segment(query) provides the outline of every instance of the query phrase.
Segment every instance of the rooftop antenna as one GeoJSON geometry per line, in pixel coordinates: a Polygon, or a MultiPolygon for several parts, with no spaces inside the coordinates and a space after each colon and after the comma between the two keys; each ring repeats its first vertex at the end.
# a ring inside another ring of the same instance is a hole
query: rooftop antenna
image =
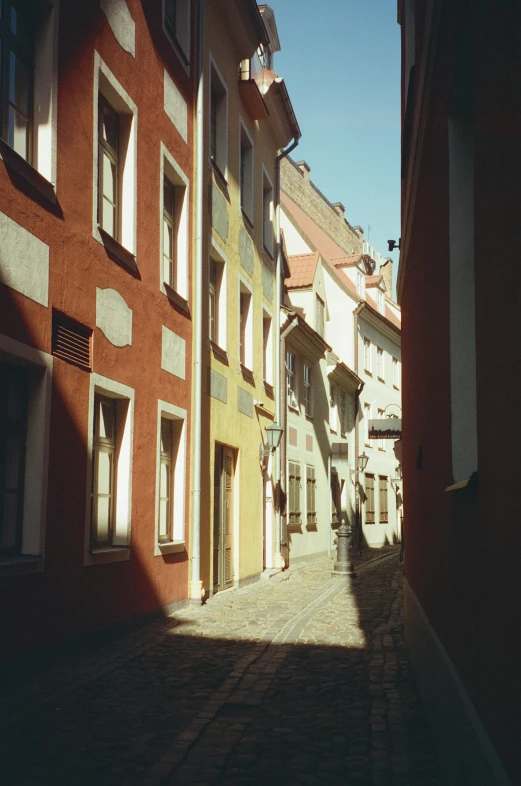
{"type": "Polygon", "coordinates": [[[372,229],[372,226],[368,224],[368,230],[367,241],[369,245],[370,243],[370,233],[372,229]]]}

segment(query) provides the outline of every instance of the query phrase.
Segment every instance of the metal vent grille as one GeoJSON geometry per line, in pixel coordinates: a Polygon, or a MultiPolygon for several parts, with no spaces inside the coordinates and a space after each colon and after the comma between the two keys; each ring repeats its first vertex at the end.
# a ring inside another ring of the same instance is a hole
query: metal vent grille
{"type": "Polygon", "coordinates": [[[60,314],[54,313],[53,318],[52,345],[52,354],[67,362],[71,363],[87,370],[91,370],[91,340],[92,330],[71,320],[60,314]]]}

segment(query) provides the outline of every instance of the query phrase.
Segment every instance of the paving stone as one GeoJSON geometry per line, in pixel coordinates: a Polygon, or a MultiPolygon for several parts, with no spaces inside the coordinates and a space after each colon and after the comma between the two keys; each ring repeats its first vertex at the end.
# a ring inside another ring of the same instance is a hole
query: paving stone
{"type": "Polygon", "coordinates": [[[295,786],[302,784],[401,786],[441,786],[437,762],[423,710],[417,695],[404,636],[401,572],[396,549],[388,548],[385,559],[357,566],[358,578],[349,584],[330,579],[331,561],[325,557],[294,568],[274,579],[216,595],[202,607],[188,607],[104,648],[8,689],[0,711],[10,722],[7,734],[0,738],[1,786],[52,786],[63,783],[73,786],[162,786],[178,784],[238,784],[295,786]]]}

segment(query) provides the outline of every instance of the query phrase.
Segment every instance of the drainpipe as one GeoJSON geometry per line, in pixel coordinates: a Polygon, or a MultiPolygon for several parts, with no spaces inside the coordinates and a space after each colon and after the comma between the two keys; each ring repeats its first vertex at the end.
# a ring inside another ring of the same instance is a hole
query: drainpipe
{"type": "MultiPolygon", "coordinates": [[[[280,489],[285,492],[285,473],[287,449],[287,412],[286,399],[287,395],[286,376],[285,355],[286,337],[297,327],[296,312],[290,312],[289,316],[292,320],[284,330],[280,336],[280,354],[283,360],[279,368],[279,394],[277,398],[281,420],[279,422],[283,429],[283,434],[279,448],[280,450],[280,460],[277,468],[278,472],[277,478],[280,489]]],[[[281,563],[276,567],[289,567],[282,562],[281,545],[282,524],[280,506],[277,510],[276,523],[276,531],[275,558],[281,563]]]]}
{"type": "MultiPolygon", "coordinates": [[[[358,417],[360,406],[360,394],[365,383],[362,383],[355,393],[355,409],[354,413],[355,423],[355,464],[354,468],[355,472],[355,483],[358,484],[359,480],[358,460],[359,450],[359,421],[358,417]]],[[[353,312],[354,322],[354,368],[355,372],[359,377],[359,339],[358,335],[359,315],[366,303],[360,302],[353,312]]],[[[354,543],[360,552],[362,545],[361,539],[362,533],[360,499],[358,485],[355,485],[355,514],[356,536],[354,543]]]]}
{"type": "MultiPolygon", "coordinates": [[[[284,429],[278,452],[278,460],[276,465],[275,482],[275,487],[283,488],[282,480],[285,475],[286,449],[285,363],[281,364],[281,357],[286,358],[283,349],[283,341],[282,337],[275,342],[275,368],[279,374],[279,390],[275,397],[275,419],[284,429]]],[[[294,150],[299,142],[301,132],[297,133],[289,147],[282,151],[275,159],[276,167],[275,198],[275,236],[277,240],[276,272],[275,319],[275,334],[278,338],[280,334],[280,317],[282,286],[281,273],[280,212],[280,161],[294,150]]],[[[274,563],[273,567],[278,568],[284,567],[281,554],[281,516],[280,509],[277,505],[275,524],[276,528],[275,541],[275,552],[273,556],[274,563]]]]}
{"type": "Polygon", "coordinates": [[[193,324],[194,328],[194,356],[193,373],[194,377],[192,462],[193,469],[192,482],[192,518],[190,602],[198,605],[202,604],[203,590],[200,568],[201,562],[201,447],[202,425],[202,358],[203,336],[202,306],[203,302],[203,216],[204,194],[204,120],[203,116],[204,96],[204,0],[198,0],[198,32],[197,36],[198,56],[196,116],[196,132],[195,199],[196,204],[195,225],[195,252],[194,269],[195,283],[193,324]]]}

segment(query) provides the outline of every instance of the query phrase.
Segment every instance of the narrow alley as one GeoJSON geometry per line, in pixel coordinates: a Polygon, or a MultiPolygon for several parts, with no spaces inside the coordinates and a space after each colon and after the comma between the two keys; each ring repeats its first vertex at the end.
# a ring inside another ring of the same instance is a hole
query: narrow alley
{"type": "Polygon", "coordinates": [[[356,565],[357,577],[346,589],[345,580],[330,575],[332,561],[324,556],[265,581],[218,594],[202,607],[188,606],[176,613],[86,654],[58,662],[30,679],[13,678],[6,689],[1,713],[8,725],[1,737],[1,784],[31,786],[66,784],[70,786],[153,786],[181,784],[370,784],[376,786],[438,786],[441,782],[429,730],[416,691],[403,632],[401,579],[402,569],[397,548],[390,548],[356,565]]]}

